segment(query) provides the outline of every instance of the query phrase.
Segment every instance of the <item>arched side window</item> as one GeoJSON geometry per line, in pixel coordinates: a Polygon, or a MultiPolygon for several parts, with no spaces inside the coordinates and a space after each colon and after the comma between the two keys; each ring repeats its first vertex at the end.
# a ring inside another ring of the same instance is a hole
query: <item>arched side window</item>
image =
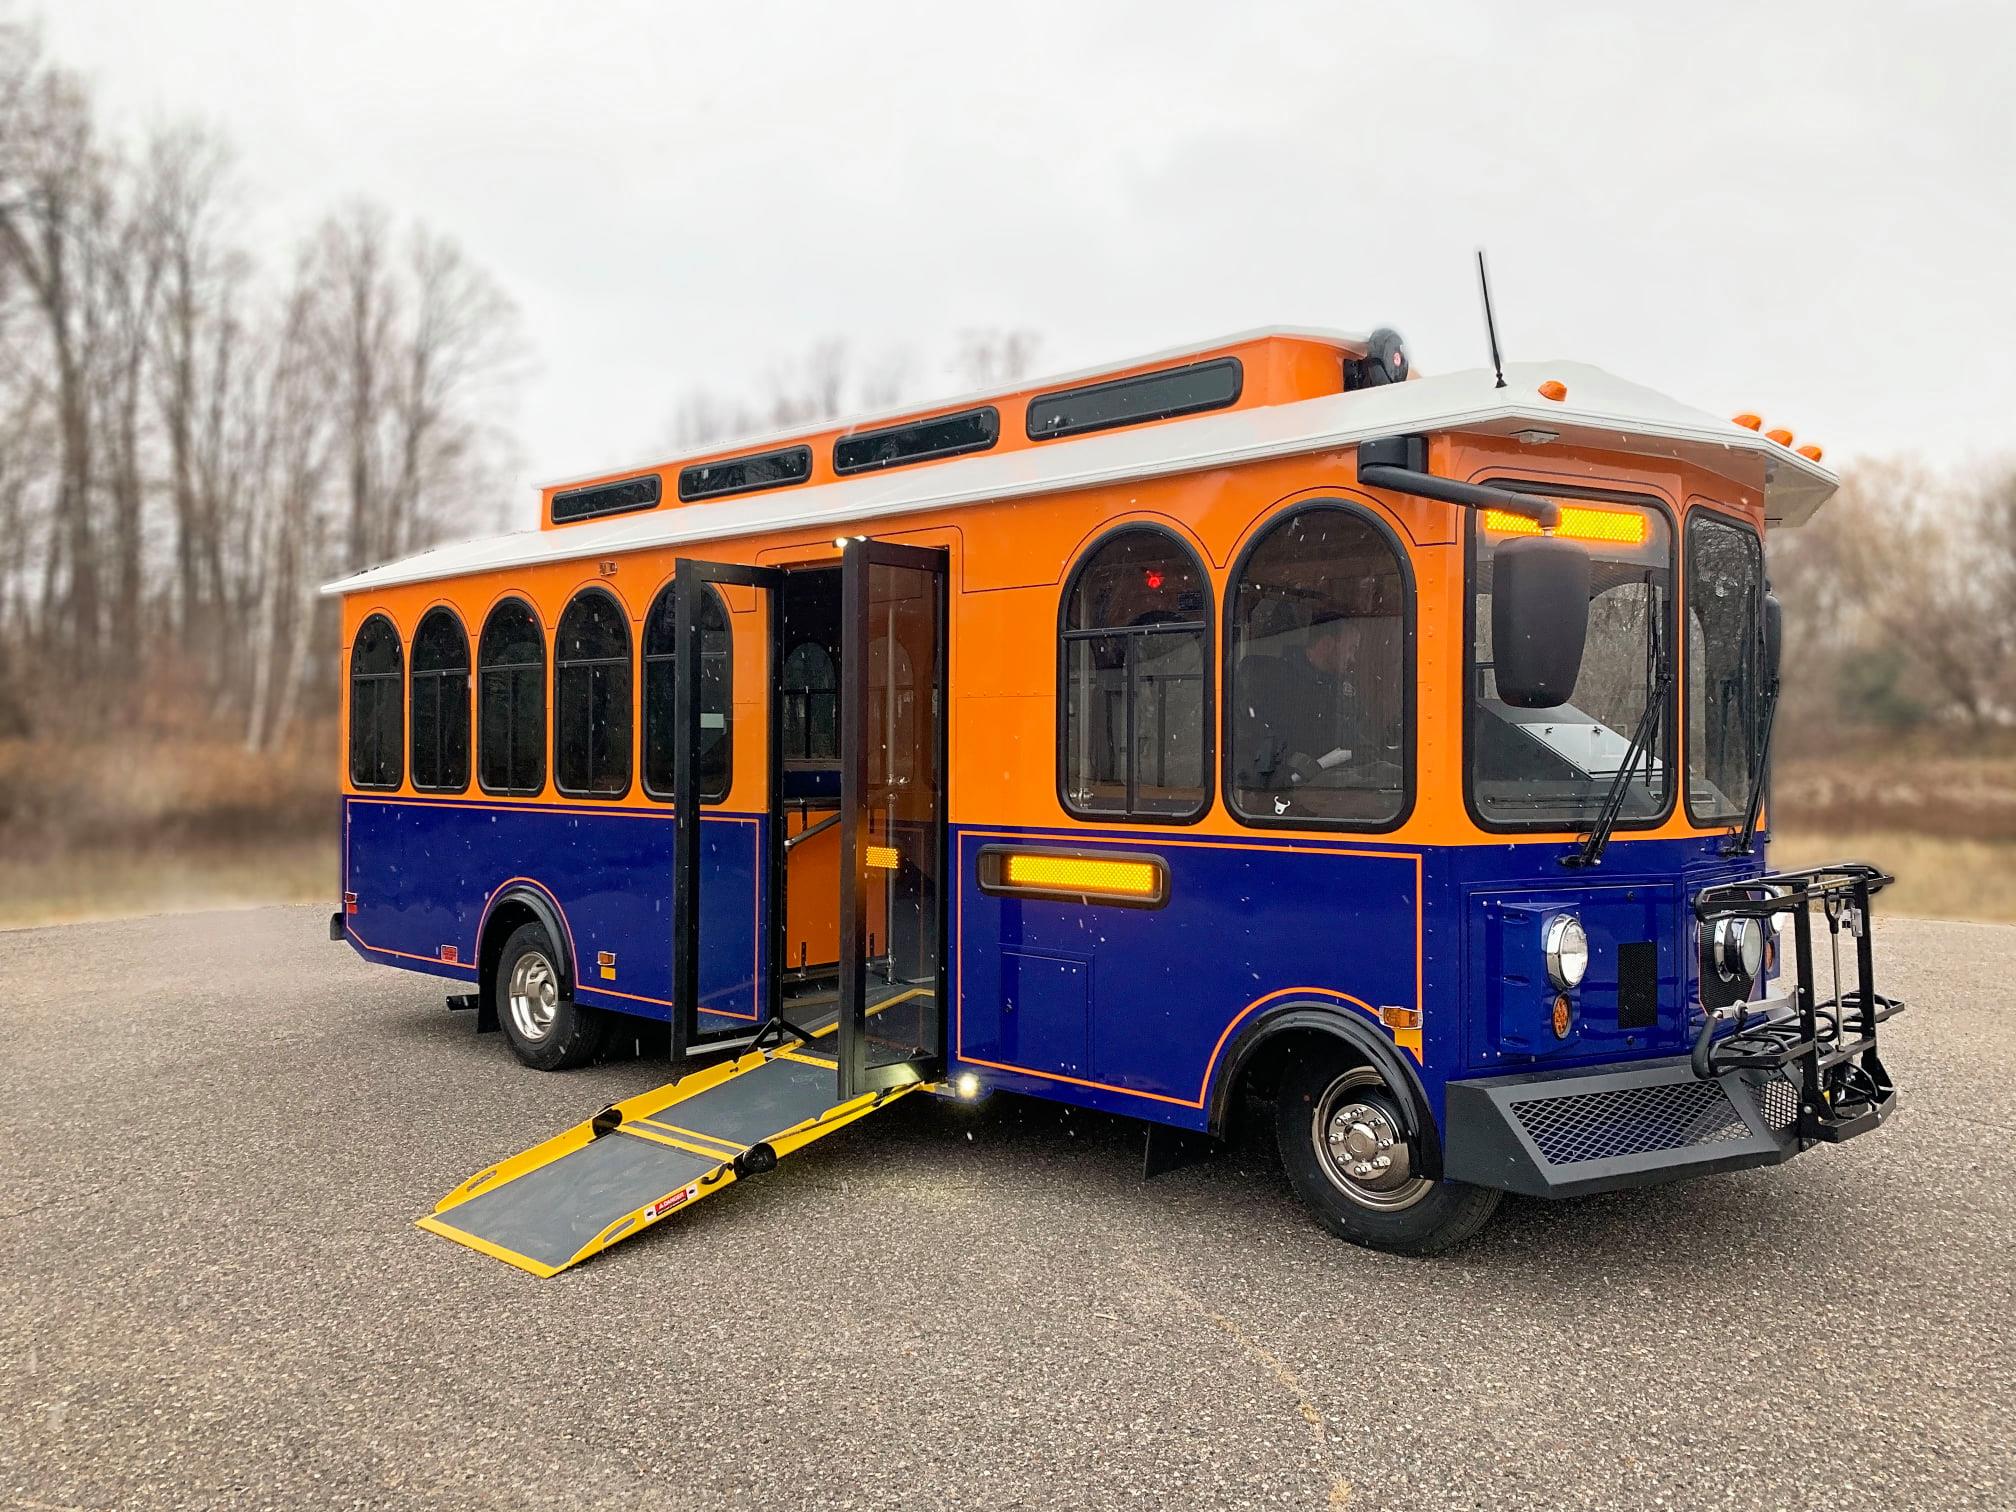
{"type": "Polygon", "coordinates": [[[478,763],[480,784],[488,792],[531,796],[543,791],[545,756],[545,655],[542,631],[530,606],[519,598],[505,598],[490,612],[481,634],[478,649],[478,763]]]}
{"type": "MultiPolygon", "coordinates": [[[[705,584],[696,621],[701,643],[700,730],[697,775],[700,798],[715,803],[726,797],[732,781],[732,638],[727,609],[715,585],[705,584]]],[[[676,738],[674,710],[677,672],[675,658],[676,607],[674,587],[669,584],[658,594],[647,615],[643,639],[644,659],[643,717],[644,729],[643,784],[648,796],[669,801],[674,795],[676,738]]]]}
{"type": "Polygon", "coordinates": [[[556,785],[563,794],[585,797],[619,797],[630,788],[632,765],[632,652],[628,616],[619,601],[604,589],[588,588],[575,595],[561,615],[555,635],[554,761],[556,785]]]}
{"type": "Polygon", "coordinates": [[[351,647],[349,761],[352,785],[359,787],[395,789],[402,783],[403,729],[402,649],[399,634],[389,617],[374,613],[361,624],[351,647]]]}
{"type": "Polygon", "coordinates": [[[462,792],[469,783],[469,643],[459,616],[446,607],[435,607],[422,618],[412,646],[411,695],[411,775],[415,789],[432,792],[462,792]]]}
{"type": "Polygon", "coordinates": [[[1211,764],[1210,587],[1202,564],[1182,541],[1163,529],[1126,526],[1098,543],[1074,571],[1063,597],[1059,704],[1060,794],[1067,811],[1082,816],[1185,823],[1201,817],[1209,806],[1211,764]]]}
{"type": "Polygon", "coordinates": [[[1396,539],[1370,516],[1339,504],[1298,508],[1271,525],[1245,550],[1228,587],[1226,642],[1229,743],[1226,778],[1228,808],[1248,824],[1378,829],[1395,825],[1410,807],[1412,774],[1411,585],[1396,539]]]}

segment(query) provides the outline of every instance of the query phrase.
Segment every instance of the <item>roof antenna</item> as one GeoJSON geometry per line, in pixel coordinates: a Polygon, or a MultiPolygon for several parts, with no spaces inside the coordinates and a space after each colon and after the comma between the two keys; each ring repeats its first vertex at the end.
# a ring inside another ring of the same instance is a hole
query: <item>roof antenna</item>
{"type": "Polygon", "coordinates": [[[1493,314],[1484,253],[1481,247],[1477,253],[1477,265],[1491,352],[1491,357],[1496,377],[1495,387],[1501,389],[1507,386],[1503,375],[1502,364],[1493,314]]]}

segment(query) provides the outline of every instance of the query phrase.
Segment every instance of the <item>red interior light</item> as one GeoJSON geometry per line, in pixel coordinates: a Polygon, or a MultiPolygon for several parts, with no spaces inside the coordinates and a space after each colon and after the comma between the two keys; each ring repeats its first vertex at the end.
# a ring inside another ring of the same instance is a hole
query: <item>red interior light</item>
{"type": "Polygon", "coordinates": [[[1165,579],[1164,574],[1161,570],[1151,568],[1144,571],[1144,580],[1147,587],[1152,590],[1159,590],[1163,586],[1165,579]]]}

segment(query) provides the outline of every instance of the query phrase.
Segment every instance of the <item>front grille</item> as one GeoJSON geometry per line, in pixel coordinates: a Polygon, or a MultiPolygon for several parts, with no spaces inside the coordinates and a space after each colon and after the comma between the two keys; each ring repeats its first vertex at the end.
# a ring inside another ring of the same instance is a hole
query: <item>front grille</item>
{"type": "Polygon", "coordinates": [[[1514,1102],[1510,1110],[1550,1164],[1565,1165],[1740,1140],[1750,1132],[1742,1116],[1716,1082],[1685,1081],[1514,1102]]]}

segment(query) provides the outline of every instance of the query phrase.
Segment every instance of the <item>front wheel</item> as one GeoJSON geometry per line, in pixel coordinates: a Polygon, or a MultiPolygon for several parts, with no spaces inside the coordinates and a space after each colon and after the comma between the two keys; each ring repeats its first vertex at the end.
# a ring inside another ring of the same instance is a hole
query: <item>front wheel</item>
{"type": "Polygon", "coordinates": [[[528,922],[515,930],[506,941],[491,986],[496,1017],[515,1055],[526,1065],[541,1070],[562,1070],[589,1063],[603,1047],[606,1020],[598,1010],[575,1002],[560,969],[560,954],[542,925],[528,922]]]}
{"type": "Polygon", "coordinates": [[[1385,1251],[1415,1255],[1438,1254],[1476,1235],[1494,1212],[1502,1194],[1497,1190],[1420,1176],[1413,1171],[1407,1138],[1409,1123],[1403,1103],[1376,1068],[1321,1055],[1296,1063],[1283,1079],[1276,1097],[1276,1130],[1283,1162],[1295,1190],[1326,1228],[1348,1241],[1385,1251]]]}

